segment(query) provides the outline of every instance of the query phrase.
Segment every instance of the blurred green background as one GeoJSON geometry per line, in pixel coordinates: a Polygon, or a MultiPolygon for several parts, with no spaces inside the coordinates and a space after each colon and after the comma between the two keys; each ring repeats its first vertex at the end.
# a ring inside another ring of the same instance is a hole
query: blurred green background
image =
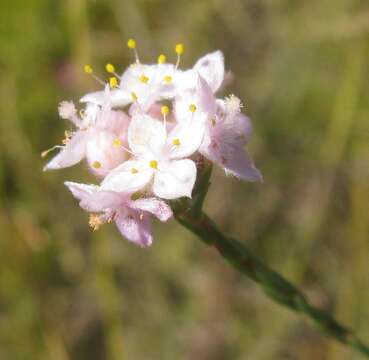
{"type": "Polygon", "coordinates": [[[113,62],[121,72],[133,59],[125,45],[128,37],[137,39],[141,59],[150,63],[163,51],[174,59],[173,46],[180,41],[187,46],[181,67],[190,67],[199,56],[216,49],[224,50],[227,68],[234,72],[235,80],[225,93],[235,93],[243,100],[246,111],[253,120],[254,134],[249,149],[265,178],[264,184],[245,183],[226,177],[218,170],[213,174],[213,184],[205,207],[224,230],[233,234],[253,249],[256,254],[305,291],[314,304],[333,312],[338,319],[352,326],[363,339],[369,340],[369,48],[369,3],[363,0],[320,0],[302,1],[280,0],[190,0],[94,0],[1,0],[0,8],[0,359],[50,359],[54,360],[81,359],[171,359],[221,360],[226,359],[276,360],[283,359],[361,359],[359,355],[323,337],[302,318],[269,301],[257,287],[225,264],[222,258],[173,221],[169,225],[155,224],[155,244],[149,250],[142,250],[122,239],[112,224],[92,233],[88,226],[88,218],[62,184],[64,180],[95,181],[83,165],[55,172],[42,173],[41,151],[61,141],[64,131],[70,125],[58,118],[57,106],[60,101],[74,99],[99,86],[82,72],[82,65],[90,62],[102,76],[104,63],[113,62]]]}

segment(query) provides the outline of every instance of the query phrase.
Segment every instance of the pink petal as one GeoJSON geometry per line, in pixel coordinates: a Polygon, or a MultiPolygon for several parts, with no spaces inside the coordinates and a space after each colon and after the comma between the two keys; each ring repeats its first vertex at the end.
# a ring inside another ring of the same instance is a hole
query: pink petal
{"type": "Polygon", "coordinates": [[[86,143],[89,138],[89,132],[85,131],[77,131],[72,137],[69,141],[55,157],[44,167],[43,171],[69,167],[74,165],[81,161],[85,155],[86,149],[86,143]]]}
{"type": "Polygon", "coordinates": [[[164,222],[173,216],[172,210],[168,204],[161,200],[156,198],[142,198],[137,200],[128,202],[130,203],[127,205],[133,209],[141,210],[144,211],[149,212],[154,215],[160,220],[164,222]]]}
{"type": "Polygon", "coordinates": [[[80,99],[80,102],[89,103],[93,103],[98,105],[102,105],[108,101],[112,107],[124,106],[128,104],[132,101],[130,93],[119,89],[115,89],[110,91],[107,97],[105,90],[91,93],[87,94],[80,99]]]}
{"type": "Polygon", "coordinates": [[[127,200],[127,195],[125,195],[107,191],[100,191],[98,186],[94,185],[90,185],[77,183],[73,182],[65,182],[65,184],[69,189],[72,193],[74,197],[80,201],[80,206],[84,209],[90,212],[99,212],[118,207],[127,200]]]}
{"type": "Polygon", "coordinates": [[[152,236],[151,231],[150,216],[144,213],[140,213],[136,211],[126,211],[117,213],[115,220],[117,226],[122,235],[128,240],[132,242],[141,247],[149,247],[152,243],[152,236]]]}
{"type": "Polygon", "coordinates": [[[223,82],[224,78],[224,56],[220,50],[210,53],[204,56],[197,61],[193,69],[199,73],[206,81],[209,85],[213,93],[217,91],[223,82]]]}
{"type": "Polygon", "coordinates": [[[246,151],[242,148],[240,148],[239,151],[235,151],[234,156],[231,158],[226,160],[226,163],[222,165],[225,169],[226,173],[233,175],[241,179],[251,181],[262,181],[263,178],[260,172],[255,166],[251,158],[246,151]]]}
{"type": "Polygon", "coordinates": [[[201,111],[206,112],[209,116],[210,117],[215,115],[216,109],[216,99],[213,94],[213,92],[210,86],[207,82],[202,76],[198,76],[197,86],[196,88],[198,100],[198,106],[200,107],[201,111]]]}

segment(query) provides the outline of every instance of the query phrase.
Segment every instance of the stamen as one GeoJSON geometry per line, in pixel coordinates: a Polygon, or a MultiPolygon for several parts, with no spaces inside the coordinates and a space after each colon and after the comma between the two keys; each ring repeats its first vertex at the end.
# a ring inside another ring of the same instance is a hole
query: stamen
{"type": "Polygon", "coordinates": [[[135,168],[131,168],[131,173],[134,174],[138,173],[138,170],[135,168]]]}
{"type": "Polygon", "coordinates": [[[85,65],[84,68],[85,73],[90,74],[94,73],[93,72],[93,70],[91,66],[89,65],[85,65]]]}
{"type": "Polygon", "coordinates": [[[181,43],[177,43],[175,47],[175,51],[177,55],[177,61],[175,67],[175,69],[177,69],[179,65],[180,61],[180,58],[184,51],[184,45],[181,43]]]}
{"type": "Polygon", "coordinates": [[[114,65],[113,65],[109,63],[107,64],[106,64],[105,68],[108,73],[112,73],[113,74],[115,73],[115,69],[114,65]]]}
{"type": "Polygon", "coordinates": [[[215,118],[211,118],[211,123],[214,128],[216,124],[216,122],[215,118]]]}
{"type": "Polygon", "coordinates": [[[142,211],[139,216],[140,221],[143,221],[144,217],[144,213],[142,211]]]}
{"type": "Polygon", "coordinates": [[[41,153],[41,157],[43,158],[47,156],[48,154],[56,149],[62,149],[63,147],[64,146],[56,145],[52,147],[51,148],[46,150],[41,153]]]}
{"type": "Polygon", "coordinates": [[[161,107],[161,113],[163,116],[164,121],[163,126],[164,124],[164,128],[166,131],[166,118],[169,113],[169,107],[165,105],[161,107]]]}
{"type": "Polygon", "coordinates": [[[178,138],[174,138],[176,139],[173,139],[173,145],[178,146],[182,145],[181,144],[180,140],[178,138]]]}
{"type": "Polygon", "coordinates": [[[118,138],[117,138],[113,141],[113,145],[116,147],[118,147],[122,146],[122,143],[120,139],[118,138]]]}
{"type": "Polygon", "coordinates": [[[163,116],[165,116],[169,114],[169,107],[165,105],[161,107],[161,112],[163,116]]]}
{"type": "Polygon", "coordinates": [[[138,97],[135,92],[131,92],[131,97],[133,101],[133,102],[137,102],[138,101],[138,97]]]}
{"type": "Polygon", "coordinates": [[[170,84],[172,81],[172,76],[168,75],[164,76],[164,81],[166,84],[170,84]]]}
{"type": "Polygon", "coordinates": [[[151,160],[149,164],[151,168],[155,169],[155,171],[158,167],[158,162],[155,160],[151,160]]]}
{"type": "Polygon", "coordinates": [[[105,82],[98,77],[93,73],[93,68],[89,65],[85,65],[84,67],[84,71],[85,73],[90,75],[91,76],[98,82],[102,85],[105,86],[105,82]]]}
{"type": "Polygon", "coordinates": [[[189,107],[190,112],[194,113],[197,109],[196,105],[194,104],[190,104],[189,107]]]}
{"type": "Polygon", "coordinates": [[[118,88],[118,81],[116,77],[110,77],[109,80],[109,84],[112,89],[114,88],[118,88]]]}
{"type": "Polygon", "coordinates": [[[120,141],[120,145],[119,146],[124,150],[130,154],[134,156],[136,155],[130,150],[124,146],[122,144],[120,140],[121,139],[117,139],[113,141],[113,145],[114,145],[118,146],[117,142],[118,140],[120,141]]]}
{"type": "Polygon", "coordinates": [[[158,57],[158,64],[164,64],[166,61],[167,60],[165,55],[164,54],[160,54],[158,57]]]}
{"type": "Polygon", "coordinates": [[[92,163],[92,167],[95,167],[93,168],[98,169],[102,167],[102,165],[99,161],[95,161],[92,163]]]}
{"type": "Polygon", "coordinates": [[[103,223],[104,223],[101,219],[99,215],[93,214],[91,214],[89,218],[89,225],[93,230],[94,231],[98,230],[103,223]]]}
{"type": "Polygon", "coordinates": [[[140,82],[145,83],[143,84],[147,84],[149,82],[149,78],[143,74],[139,77],[140,82]]]}
{"type": "Polygon", "coordinates": [[[119,79],[122,78],[116,73],[114,65],[111,64],[111,63],[107,63],[109,64],[106,64],[105,68],[108,73],[112,74],[119,79]]]}
{"type": "Polygon", "coordinates": [[[133,50],[135,57],[137,65],[138,64],[140,63],[137,50],[136,47],[136,41],[134,39],[130,39],[127,41],[127,45],[129,49],[133,50]]]}

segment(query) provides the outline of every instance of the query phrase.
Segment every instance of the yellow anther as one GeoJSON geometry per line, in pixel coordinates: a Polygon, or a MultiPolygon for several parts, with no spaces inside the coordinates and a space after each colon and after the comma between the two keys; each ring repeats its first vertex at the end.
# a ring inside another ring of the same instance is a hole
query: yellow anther
{"type": "Polygon", "coordinates": [[[136,47],[136,41],[133,39],[129,39],[127,42],[127,44],[128,48],[133,49],[137,48],[136,47]]]}
{"type": "Polygon", "coordinates": [[[193,114],[195,112],[197,108],[195,104],[191,104],[189,105],[189,109],[193,114]]]}
{"type": "Polygon", "coordinates": [[[131,168],[131,173],[134,174],[138,173],[138,170],[135,168],[131,168]]]}
{"type": "Polygon", "coordinates": [[[113,145],[117,147],[120,147],[122,144],[121,140],[118,138],[117,138],[113,141],[113,145]]]}
{"type": "Polygon", "coordinates": [[[176,44],[175,49],[175,53],[176,51],[177,55],[182,55],[184,51],[184,45],[181,43],[177,43],[179,44],[176,44]]]}
{"type": "Polygon", "coordinates": [[[169,114],[169,107],[165,105],[161,107],[161,113],[164,117],[165,116],[169,114]]]}
{"type": "Polygon", "coordinates": [[[167,85],[168,84],[172,82],[172,76],[168,75],[164,76],[164,81],[167,85]]]}
{"type": "Polygon", "coordinates": [[[215,118],[212,118],[211,121],[212,126],[214,127],[216,125],[216,121],[215,118]]]}
{"type": "Polygon", "coordinates": [[[147,84],[149,80],[149,78],[143,74],[139,77],[140,82],[145,83],[143,84],[147,84]]]}
{"type": "Polygon", "coordinates": [[[94,231],[98,230],[99,228],[103,223],[103,222],[99,216],[100,215],[92,214],[91,214],[89,218],[89,225],[93,230],[94,231]]]}
{"type": "Polygon", "coordinates": [[[116,77],[110,77],[109,80],[109,84],[111,88],[117,88],[118,86],[118,81],[116,77]]]}
{"type": "Polygon", "coordinates": [[[85,65],[84,68],[84,72],[88,74],[92,74],[93,72],[93,68],[89,65],[85,65]]]}
{"type": "Polygon", "coordinates": [[[131,97],[134,102],[136,102],[138,100],[138,96],[137,95],[135,92],[131,92],[131,97]]]}
{"type": "Polygon", "coordinates": [[[95,167],[93,168],[98,169],[102,167],[101,163],[99,161],[95,161],[92,163],[92,167],[95,167]]]}
{"type": "Polygon", "coordinates": [[[149,164],[151,168],[156,169],[157,169],[158,165],[158,162],[155,160],[151,160],[149,164]]]}
{"type": "Polygon", "coordinates": [[[115,73],[115,69],[114,65],[113,65],[109,63],[107,64],[106,64],[105,68],[108,73],[115,73]]]}
{"type": "Polygon", "coordinates": [[[176,139],[173,139],[173,145],[177,146],[181,145],[181,143],[179,139],[178,138],[174,138],[176,139]]]}
{"type": "Polygon", "coordinates": [[[166,62],[166,60],[167,60],[165,55],[163,54],[161,54],[159,55],[157,60],[158,64],[162,64],[166,62]]]}

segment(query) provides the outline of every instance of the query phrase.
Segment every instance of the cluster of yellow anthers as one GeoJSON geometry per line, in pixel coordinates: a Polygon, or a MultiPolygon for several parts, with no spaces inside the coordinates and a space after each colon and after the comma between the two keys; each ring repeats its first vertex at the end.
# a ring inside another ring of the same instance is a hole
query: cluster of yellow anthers
{"type": "MultiPolygon", "coordinates": [[[[119,84],[118,80],[120,80],[121,76],[117,74],[114,64],[108,63],[105,66],[106,72],[110,74],[108,81],[111,88],[118,88],[119,84]]],[[[137,42],[133,39],[129,39],[126,46],[134,52],[135,60],[136,64],[140,64],[137,48],[137,42]]],[[[84,66],[84,72],[90,75],[97,81],[101,84],[106,85],[104,81],[96,75],[94,73],[92,66],[88,64],[84,66]]],[[[184,52],[184,45],[181,43],[176,44],[174,49],[177,56],[176,65],[177,69],[180,63],[181,56],[184,52]]],[[[165,54],[160,54],[157,59],[158,64],[163,64],[167,62],[167,58],[165,54]]],[[[150,79],[144,74],[142,74],[139,79],[143,83],[148,83],[150,79]]],[[[168,75],[163,79],[166,84],[170,84],[172,80],[172,76],[168,75]]],[[[137,101],[137,96],[134,92],[131,95],[133,101],[137,101]]]]}

